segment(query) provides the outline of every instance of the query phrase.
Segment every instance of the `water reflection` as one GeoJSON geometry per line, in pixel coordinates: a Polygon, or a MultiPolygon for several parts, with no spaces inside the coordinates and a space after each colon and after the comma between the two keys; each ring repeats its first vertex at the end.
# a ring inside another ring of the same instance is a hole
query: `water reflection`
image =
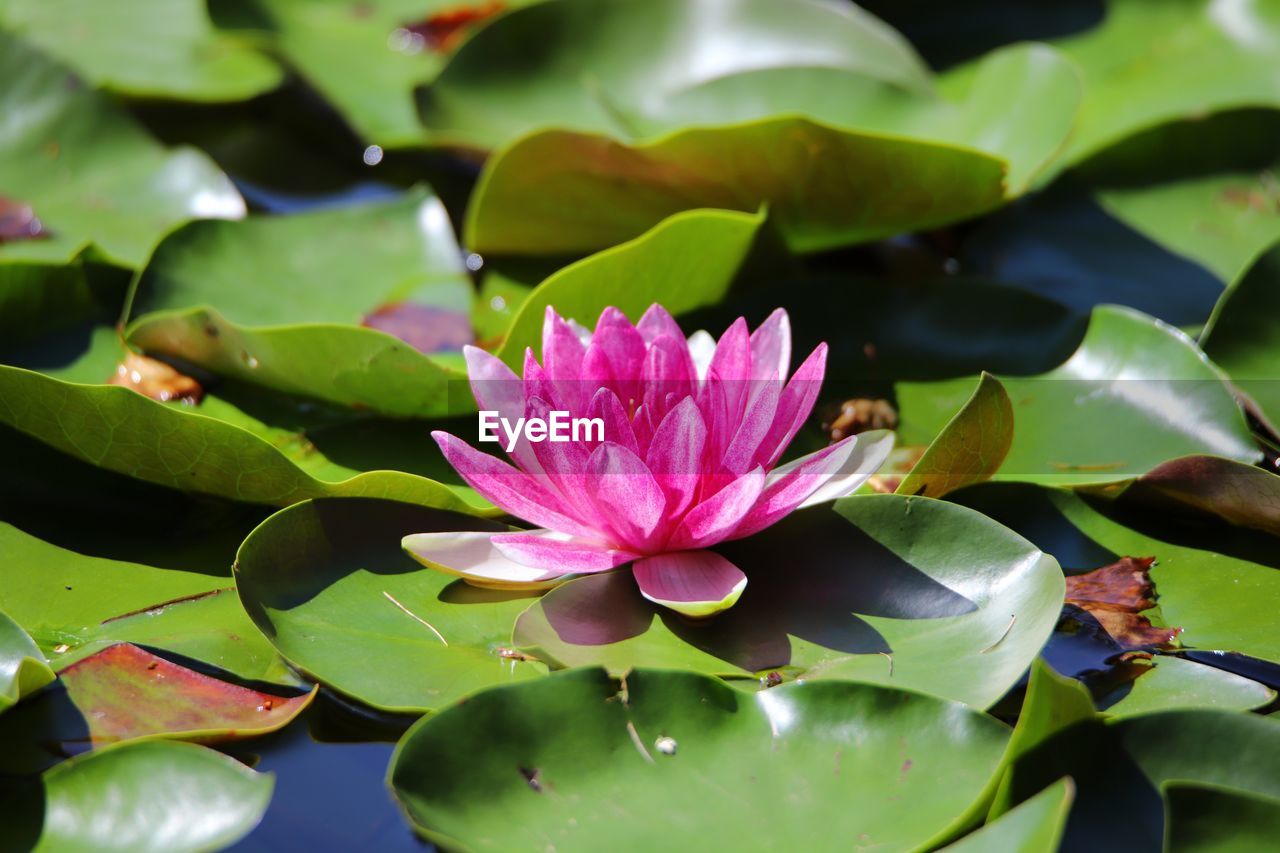
{"type": "Polygon", "coordinates": [[[227,746],[224,750],[263,772],[275,773],[276,785],[270,805],[259,827],[229,850],[275,852],[283,849],[410,851],[422,853],[436,848],[416,837],[393,801],[384,781],[396,740],[413,718],[376,715],[347,706],[327,691],[322,691],[315,703],[298,721],[274,735],[227,746]]]}

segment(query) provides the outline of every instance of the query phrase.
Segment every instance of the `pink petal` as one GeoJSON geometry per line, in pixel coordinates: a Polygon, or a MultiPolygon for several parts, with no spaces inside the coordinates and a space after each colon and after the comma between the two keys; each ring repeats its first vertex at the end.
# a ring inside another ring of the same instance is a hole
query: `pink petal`
{"type": "Polygon", "coordinates": [[[691,503],[699,487],[702,468],[702,459],[707,437],[707,429],[697,405],[692,398],[686,397],[669,412],[655,431],[646,456],[646,465],[654,475],[666,497],[666,512],[669,517],[678,517],[691,503]]]}
{"type": "Polygon", "coordinates": [[[494,457],[476,450],[460,439],[442,431],[433,431],[432,435],[446,459],[468,484],[493,504],[508,513],[542,527],[590,537],[592,530],[569,517],[560,501],[532,477],[494,457]]]}
{"type": "Polygon", "coordinates": [[[775,421],[769,433],[761,443],[755,462],[768,468],[775,464],[808,418],[817,399],[825,372],[827,345],[821,342],[800,366],[782,391],[775,421]]]}
{"type": "MultiPolygon", "coordinates": [[[[600,418],[604,423],[603,433],[605,440],[620,444],[634,453],[639,453],[637,439],[633,432],[632,425],[625,410],[615,394],[609,388],[600,388],[595,393],[588,408],[587,418],[600,418]]],[[[588,446],[593,447],[597,443],[593,442],[588,446]]]]}
{"type": "Polygon", "coordinates": [[[596,381],[596,387],[603,385],[612,388],[626,406],[632,401],[640,402],[642,388],[641,379],[646,349],[644,340],[636,329],[618,309],[610,307],[603,311],[584,356],[583,378],[596,381]]]}
{"type": "Polygon", "coordinates": [[[684,334],[675,320],[669,312],[656,302],[649,307],[636,325],[637,329],[646,343],[652,345],[657,338],[665,335],[684,342],[684,334]]]}
{"type": "MultiPolygon", "coordinates": [[[[599,523],[598,513],[586,493],[587,476],[586,471],[590,450],[583,442],[566,441],[547,441],[530,442],[543,474],[537,478],[539,482],[545,482],[554,493],[553,497],[566,509],[566,513],[592,527],[599,523]]],[[[527,417],[550,421],[551,406],[541,398],[531,397],[526,408],[527,417]]]]}
{"type": "Polygon", "coordinates": [[[673,551],[700,548],[715,544],[729,536],[752,508],[760,496],[765,480],[763,469],[756,468],[746,474],[734,480],[710,497],[688,511],[670,539],[669,546],[673,551]]]}
{"type": "Polygon", "coordinates": [[[736,423],[747,399],[752,371],[750,337],[746,320],[740,317],[727,329],[718,342],[708,370],[708,375],[717,377],[722,387],[727,412],[732,422],[736,423]]]}
{"type": "Polygon", "coordinates": [[[875,432],[847,438],[835,444],[800,458],[771,472],[756,504],[741,522],[730,538],[736,539],[751,535],[768,527],[802,506],[808,505],[808,500],[843,474],[852,474],[856,482],[842,481],[842,486],[851,484],[854,490],[878,469],[892,448],[892,434],[875,432]]]}
{"type": "Polygon", "coordinates": [[[546,530],[517,533],[497,534],[493,535],[493,545],[506,556],[520,564],[549,571],[583,573],[604,571],[637,559],[639,555],[628,551],[611,548],[607,545],[566,536],[555,532],[546,530]]]}
{"type": "Polygon", "coordinates": [[[772,430],[777,414],[782,387],[779,382],[759,382],[751,389],[754,396],[749,402],[729,446],[722,457],[721,465],[724,470],[733,475],[741,475],[752,467],[759,453],[761,444],[772,430]]]}
{"type": "Polygon", "coordinates": [[[414,559],[431,568],[460,577],[477,586],[511,589],[546,587],[567,579],[569,573],[533,568],[513,561],[499,552],[492,541],[493,534],[477,532],[442,532],[413,534],[402,538],[402,547],[414,559]]]}
{"type": "Polygon", "coordinates": [[[616,442],[605,441],[593,451],[587,465],[591,495],[601,516],[618,536],[618,543],[642,548],[662,520],[666,502],[661,488],[644,462],[633,452],[616,442]]]}
{"type": "Polygon", "coordinates": [[[638,560],[633,566],[633,573],[640,591],[645,598],[657,604],[695,618],[711,616],[730,607],[737,602],[748,582],[745,574],[725,558],[713,552],[702,550],[667,553],[638,560]]]}
{"type": "Polygon", "coordinates": [[[893,432],[886,430],[876,430],[859,434],[856,450],[832,476],[799,505],[803,508],[838,499],[852,494],[883,465],[892,450],[895,438],[893,432]]]}
{"type": "Polygon", "coordinates": [[[564,400],[574,413],[578,413],[589,399],[580,379],[586,347],[568,323],[558,316],[549,305],[544,318],[543,335],[543,365],[546,375],[555,386],[560,399],[564,400]]]}
{"type": "MultiPolygon", "coordinates": [[[[471,388],[479,409],[497,412],[499,417],[514,423],[525,414],[525,384],[514,372],[495,356],[476,347],[467,346],[463,348],[471,388]]],[[[540,469],[530,444],[521,438],[509,456],[526,471],[535,474],[539,473],[540,469]]],[[[506,447],[506,442],[503,438],[501,446],[506,447]]]]}
{"type": "Polygon", "coordinates": [[[788,313],[784,309],[778,308],[751,335],[751,345],[753,378],[757,380],[775,379],[781,381],[787,377],[790,368],[791,352],[791,331],[788,313]]]}

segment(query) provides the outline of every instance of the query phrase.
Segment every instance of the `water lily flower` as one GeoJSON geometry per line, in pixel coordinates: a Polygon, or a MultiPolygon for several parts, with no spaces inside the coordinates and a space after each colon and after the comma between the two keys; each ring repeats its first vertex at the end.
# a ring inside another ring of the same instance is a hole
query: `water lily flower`
{"type": "Polygon", "coordinates": [[[706,617],[735,604],[748,582],[743,572],[711,547],[759,532],[797,509],[849,495],[880,467],[892,447],[892,434],[882,431],[853,436],[783,465],[778,462],[812,411],[823,379],[827,347],[821,343],[790,377],[791,335],[788,315],[779,308],[752,333],[741,317],[716,341],[703,331],[686,338],[668,311],[654,304],[634,326],[617,308],[606,308],[592,332],[547,308],[541,363],[527,350],[521,378],[495,356],[474,347],[464,350],[471,387],[479,408],[511,423],[547,421],[552,412],[602,421],[604,431],[580,430],[576,440],[546,440],[546,430],[524,430],[510,444],[510,464],[442,431],[432,433],[446,458],[468,484],[496,506],[540,529],[506,533],[448,532],[405,536],[403,546],[418,561],[481,586],[515,588],[547,586],[580,574],[607,571],[629,564],[643,597],[692,617],[706,617]]]}

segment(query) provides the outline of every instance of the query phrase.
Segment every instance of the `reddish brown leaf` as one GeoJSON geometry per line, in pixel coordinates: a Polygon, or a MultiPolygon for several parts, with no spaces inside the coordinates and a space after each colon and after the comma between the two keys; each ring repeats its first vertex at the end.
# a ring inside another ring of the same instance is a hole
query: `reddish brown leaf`
{"type": "Polygon", "coordinates": [[[1126,556],[1115,562],[1081,575],[1066,577],[1066,600],[1087,610],[1104,609],[1137,612],[1154,607],[1154,586],[1149,577],[1149,570],[1155,561],[1154,557],[1137,558],[1126,556]]]}
{"type": "Polygon", "coordinates": [[[90,744],[102,744],[146,736],[158,736],[208,743],[251,737],[274,731],[289,723],[310,704],[317,691],[294,697],[275,696],[235,685],[174,664],[131,644],[121,643],[107,648],[64,669],[59,676],[69,698],[83,716],[90,744]]]}
{"type": "Polygon", "coordinates": [[[1066,603],[1089,613],[1120,647],[1127,649],[1172,646],[1182,628],[1162,628],[1154,626],[1142,612],[1155,606],[1155,589],[1148,572],[1156,557],[1137,558],[1126,556],[1115,562],[1087,573],[1066,577],[1066,603]]]}
{"type": "Polygon", "coordinates": [[[117,367],[115,374],[108,380],[108,384],[130,388],[150,398],[164,402],[175,401],[193,405],[198,404],[203,397],[203,389],[198,381],[181,373],[166,363],[130,352],[117,367]]]}
{"type": "Polygon", "coordinates": [[[1121,647],[1128,649],[1151,648],[1170,648],[1174,646],[1176,637],[1182,632],[1182,628],[1161,628],[1152,625],[1147,617],[1139,614],[1110,610],[1100,609],[1089,612],[1121,647]]]}
{"type": "Polygon", "coordinates": [[[385,332],[404,341],[417,350],[424,353],[458,350],[474,341],[474,332],[469,317],[464,313],[407,302],[398,302],[381,307],[364,318],[362,325],[385,332]]]}
{"type": "Polygon", "coordinates": [[[457,48],[464,38],[475,25],[498,14],[505,9],[505,4],[496,0],[471,6],[461,6],[439,12],[417,23],[404,25],[403,29],[422,38],[425,45],[428,49],[441,53],[448,53],[457,48]]]}
{"type": "Polygon", "coordinates": [[[0,244],[35,239],[46,239],[52,236],[44,227],[30,205],[0,195],[0,244]]]}

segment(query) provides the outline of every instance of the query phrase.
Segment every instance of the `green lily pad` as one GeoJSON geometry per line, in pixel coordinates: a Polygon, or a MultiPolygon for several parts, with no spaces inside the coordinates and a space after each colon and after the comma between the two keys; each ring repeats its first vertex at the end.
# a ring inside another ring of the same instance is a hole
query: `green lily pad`
{"type": "Polygon", "coordinates": [[[0,244],[0,263],[14,260],[67,262],[92,243],[98,256],[128,266],[141,266],[160,237],[180,223],[193,218],[238,218],[245,214],[244,202],[224,174],[203,154],[191,148],[164,149],[108,98],[80,84],[67,70],[22,41],[0,31],[0,114],[25,117],[0,142],[0,182],[5,196],[29,205],[48,233],[48,238],[0,244]],[[29,109],[32,101],[42,104],[39,112],[29,109]]]}
{"type": "Polygon", "coordinates": [[[1204,266],[1224,282],[1233,282],[1262,249],[1280,239],[1280,186],[1273,171],[1220,174],[1184,179],[1152,186],[1104,188],[1098,195],[1100,203],[1113,216],[1174,252],[1188,257],[1204,266]]]}
{"type": "MultiPolygon", "coordinates": [[[[1065,363],[1039,376],[1001,378],[1013,406],[1013,441],[994,479],[1027,481],[1063,486],[1084,486],[1130,479],[1172,459],[1193,454],[1213,454],[1243,462],[1256,462],[1262,456],[1223,376],[1185,334],[1137,311],[1112,306],[1096,308],[1080,348],[1065,363]]],[[[902,421],[901,441],[906,444],[925,444],[944,427],[946,417],[961,407],[973,388],[972,379],[935,383],[899,383],[897,389],[902,421]]]]}
{"type": "MultiPolygon", "coordinates": [[[[318,478],[297,465],[276,445],[241,427],[202,413],[185,411],[182,406],[158,402],[124,387],[69,383],[22,368],[0,366],[0,421],[82,461],[166,487],[249,502],[284,505],[327,494],[394,498],[466,512],[484,512],[444,484],[404,471],[376,470],[350,476],[351,469],[320,470],[318,478]]],[[[206,399],[204,406],[216,405],[221,401],[206,399]]],[[[298,455],[310,458],[304,444],[298,455]]],[[[287,441],[291,433],[278,430],[287,441]]]]}
{"type": "Polygon", "coordinates": [[[1001,466],[1012,442],[1014,414],[1008,395],[999,380],[984,371],[972,396],[948,423],[925,451],[896,489],[899,494],[940,497],[953,490],[989,479],[1001,466]]]}
{"type": "Polygon", "coordinates": [[[1155,556],[1156,562],[1150,572],[1158,597],[1158,620],[1165,625],[1184,629],[1178,639],[1185,648],[1233,651],[1271,661],[1280,661],[1280,640],[1270,628],[1270,616],[1280,604],[1280,573],[1276,569],[1274,538],[1262,532],[1226,527],[1214,519],[1196,525],[1188,518],[1117,505],[1071,493],[1016,484],[982,484],[956,496],[967,504],[1014,528],[1054,555],[1069,569],[1092,569],[1125,556],[1155,556]]]}
{"type": "Polygon", "coordinates": [[[1159,788],[1169,781],[1231,787],[1273,799],[1280,796],[1280,784],[1273,770],[1280,760],[1280,725],[1273,719],[1233,712],[1202,710],[1165,711],[1106,723],[1089,720],[1058,733],[1015,761],[1010,771],[1014,802],[1023,801],[1066,774],[1077,784],[1077,797],[1069,817],[1063,841],[1063,849],[1084,849],[1090,845],[1139,851],[1159,851],[1173,845],[1173,836],[1165,836],[1165,812],[1159,788]]]}
{"type": "Polygon", "coordinates": [[[1277,370],[1277,355],[1280,351],[1280,324],[1275,318],[1280,301],[1277,291],[1280,280],[1280,243],[1269,247],[1222,295],[1201,336],[1201,344],[1207,353],[1231,378],[1234,384],[1257,404],[1262,416],[1274,426],[1280,422],[1280,374],[1277,370]]]}
{"type": "Polygon", "coordinates": [[[721,549],[750,579],[739,603],[707,622],[690,623],[644,600],[627,571],[586,576],[559,586],[529,607],[516,624],[515,642],[564,666],[601,665],[618,675],[635,666],[680,667],[729,677],[773,670],[815,678],[853,679],[924,691],[981,707],[992,705],[1020,678],[1054,628],[1065,588],[1055,561],[990,520],[951,504],[923,498],[871,494],[839,501],[836,514],[820,509],[800,512],[764,533],[721,549]],[[802,555],[796,554],[796,541],[807,543],[802,555]]]}
{"type": "Polygon", "coordinates": [[[943,849],[949,853],[982,853],[996,850],[1011,853],[1037,853],[1058,848],[1075,793],[1075,787],[1070,779],[1062,779],[976,831],[943,849]]]}
{"type": "Polygon", "coordinates": [[[1182,0],[1156,4],[1143,0],[1109,0],[1104,22],[1089,32],[1054,41],[1055,46],[1077,63],[1085,80],[1085,95],[1080,115],[1061,163],[1069,166],[1132,135],[1164,123],[1240,107],[1280,107],[1280,95],[1272,83],[1280,65],[1272,43],[1280,34],[1280,14],[1270,4],[1252,4],[1237,17],[1212,0],[1182,0]],[[1215,70],[1210,76],[1200,72],[1209,66],[1215,70]]]}
{"type": "Polygon", "coordinates": [[[282,72],[270,59],[235,39],[213,29],[203,0],[124,0],[107,5],[90,0],[3,0],[0,4],[0,24],[69,65],[94,85],[131,95],[200,101],[232,101],[250,98],[275,88],[282,81],[282,72]]]}
{"type": "Polygon", "coordinates": [[[487,23],[489,16],[524,2],[493,3],[486,0],[380,0],[376,3],[337,3],[319,0],[263,0],[264,22],[254,22],[289,63],[339,111],[362,139],[386,148],[406,147],[420,144],[424,132],[415,111],[413,87],[430,81],[444,65],[462,35],[487,23]],[[456,36],[447,31],[454,16],[462,18],[456,36]],[[474,21],[466,18],[468,11],[475,15],[474,21]]]}
{"type": "Polygon", "coordinates": [[[555,273],[530,292],[511,322],[498,356],[519,371],[526,348],[541,349],[541,334],[546,307],[553,307],[562,316],[593,327],[604,307],[612,306],[637,319],[652,303],[659,303],[676,316],[723,300],[746,257],[764,220],[764,212],[749,214],[716,210],[696,210],[675,214],[634,240],[592,255],[555,273]]]}
{"type": "Polygon", "coordinates": [[[1280,798],[1241,791],[1225,786],[1173,781],[1163,785],[1166,813],[1166,849],[1172,853],[1242,853],[1268,848],[1280,832],[1280,798]]]}
{"type": "Polygon", "coordinates": [[[126,333],[130,342],[144,350],[249,383],[394,416],[438,416],[450,411],[449,383],[465,377],[457,368],[418,350],[456,353],[473,339],[469,317],[473,295],[445,209],[436,197],[420,191],[394,201],[235,222],[195,222],[177,231],[160,244],[142,280],[133,307],[135,318],[126,333]],[[406,317],[406,323],[395,327],[407,340],[362,325],[388,317],[406,317]]]}
{"type": "Polygon", "coordinates": [[[529,602],[529,594],[479,589],[414,562],[401,548],[401,539],[408,534],[437,530],[504,530],[500,524],[385,500],[327,499],[301,503],[273,515],[246,539],[237,558],[236,578],[243,606],[283,657],[304,672],[332,688],[369,705],[388,711],[422,712],[438,709],[480,688],[539,677],[547,668],[510,648],[511,624],[529,602]]]}
{"type": "Polygon", "coordinates": [[[93,555],[104,548],[86,528],[77,531],[74,551],[5,523],[0,523],[0,538],[6,558],[0,566],[0,607],[33,638],[58,670],[116,643],[128,642],[169,651],[229,671],[244,679],[294,685],[298,683],[243,611],[230,587],[230,563],[246,528],[236,523],[206,534],[176,526],[174,535],[140,534],[155,546],[153,553],[117,534],[106,549],[113,557],[93,555]]]}
{"type": "Polygon", "coordinates": [[[1171,655],[1158,655],[1150,663],[1150,669],[1122,688],[1100,698],[1099,709],[1109,717],[1135,716],[1165,710],[1187,708],[1205,708],[1242,711],[1261,708],[1276,698],[1276,692],[1264,685],[1239,675],[1171,655]]]}
{"type": "Polygon", "coordinates": [[[255,772],[233,758],[199,745],[157,741],[121,744],[70,759],[45,772],[34,789],[0,799],[0,816],[4,816],[0,839],[21,849],[51,853],[90,851],[189,853],[224,848],[244,836],[259,822],[272,795],[273,776],[255,772]]]}
{"type": "Polygon", "coordinates": [[[56,677],[48,665],[44,655],[24,630],[5,613],[0,612],[0,713],[53,681],[56,677]]]}
{"type": "Polygon", "coordinates": [[[655,135],[683,126],[743,121],[743,114],[722,118],[748,90],[759,105],[751,117],[806,112],[796,98],[823,101],[818,83],[841,83],[836,101],[874,96],[885,88],[928,95],[932,86],[929,73],[912,48],[896,32],[865,12],[807,0],[783,8],[763,0],[730,0],[710,15],[677,0],[633,4],[618,0],[571,0],[553,5],[532,4],[497,19],[464,44],[430,86],[419,93],[419,110],[433,141],[482,149],[497,149],[534,130],[552,127],[624,138],[655,135]],[[717,103],[713,113],[699,113],[709,88],[717,103]],[[697,117],[688,121],[685,109],[697,117]]]}
{"type": "Polygon", "coordinates": [[[910,850],[943,840],[968,823],[1000,761],[1008,731],[996,721],[956,703],[879,686],[837,682],[790,684],[750,695],[695,673],[637,669],[620,684],[597,668],[563,673],[535,682],[486,691],[417,724],[400,742],[390,768],[390,786],[418,830],[438,843],[475,850],[545,850],[652,849],[715,825],[715,845],[738,849],[772,847],[827,848],[837,837],[886,850],[910,850]]]}
{"type": "Polygon", "coordinates": [[[812,252],[943,225],[991,210],[1003,201],[1004,163],[981,152],[923,141],[840,128],[804,117],[785,116],[713,128],[694,128],[632,146],[602,135],[555,130],[536,132],[490,158],[468,211],[464,232],[466,244],[482,254],[566,254],[588,252],[632,239],[663,219],[682,210],[706,207],[753,211],[764,205],[790,249],[800,252],[812,252]]]}
{"type": "Polygon", "coordinates": [[[578,1],[518,10],[477,34],[419,99],[423,117],[437,143],[501,149],[488,165],[467,216],[466,242],[477,251],[536,255],[588,251],[629,239],[674,211],[701,206],[751,210],[765,203],[791,249],[812,252],[972,217],[1021,192],[1063,144],[1079,100],[1079,82],[1071,64],[1045,45],[1010,46],[932,82],[912,54],[865,14],[807,1],[786,10],[755,0],[736,0],[714,19],[694,17],[685,3],[591,3],[578,1]],[[718,45],[726,27],[750,27],[752,36],[730,54],[710,56],[703,62],[717,73],[703,73],[687,56],[665,63],[658,48],[677,26],[680,49],[718,45]],[[900,56],[869,71],[865,47],[847,57],[871,33],[900,56]],[[517,38],[547,45],[544,57],[506,47],[517,38]],[[616,43],[649,32],[643,55],[616,43]],[[833,48],[824,41],[852,26],[860,31],[833,48]],[[796,27],[820,25],[795,44],[790,43],[796,27]],[[553,35],[567,29],[579,36],[567,41],[553,35]],[[495,55],[510,62],[495,69],[495,55]]]}

